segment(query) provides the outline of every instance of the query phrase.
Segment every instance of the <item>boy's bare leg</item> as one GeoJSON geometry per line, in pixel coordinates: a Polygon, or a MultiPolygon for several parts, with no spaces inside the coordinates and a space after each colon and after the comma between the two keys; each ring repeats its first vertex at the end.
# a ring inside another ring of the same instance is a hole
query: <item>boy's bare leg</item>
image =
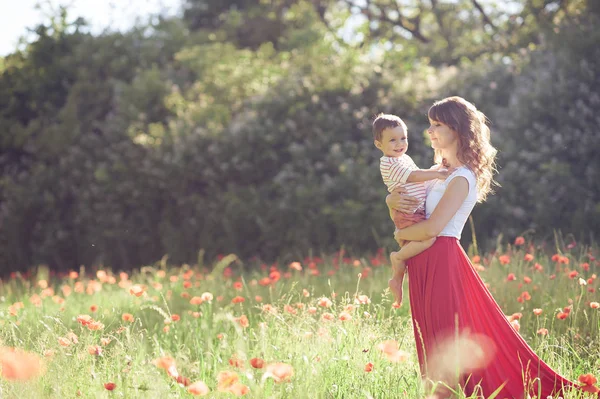
{"type": "Polygon", "coordinates": [[[400,251],[390,253],[390,258],[392,269],[392,277],[388,281],[388,285],[393,295],[394,295],[395,301],[398,305],[402,305],[403,293],[403,283],[404,277],[406,270],[406,262],[400,259],[399,255],[400,251]]]}
{"type": "Polygon", "coordinates": [[[424,241],[412,241],[403,246],[401,250],[390,254],[390,259],[393,273],[392,278],[388,281],[388,285],[394,296],[398,305],[402,305],[403,293],[403,282],[406,271],[406,261],[410,258],[417,255],[433,245],[435,238],[424,241]]]}

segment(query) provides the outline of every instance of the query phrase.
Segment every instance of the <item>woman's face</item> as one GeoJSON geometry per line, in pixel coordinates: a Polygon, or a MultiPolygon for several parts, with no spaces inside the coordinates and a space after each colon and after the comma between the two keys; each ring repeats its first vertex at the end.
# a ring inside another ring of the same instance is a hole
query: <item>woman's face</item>
{"type": "Polygon", "coordinates": [[[430,126],[427,130],[430,136],[431,144],[432,149],[444,150],[448,150],[456,147],[458,138],[457,134],[448,126],[438,121],[433,120],[429,118],[430,126]]]}

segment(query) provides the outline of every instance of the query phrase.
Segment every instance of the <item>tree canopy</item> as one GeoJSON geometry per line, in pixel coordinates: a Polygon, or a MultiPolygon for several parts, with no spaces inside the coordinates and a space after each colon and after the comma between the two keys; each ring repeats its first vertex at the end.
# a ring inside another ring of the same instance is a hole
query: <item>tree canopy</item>
{"type": "Polygon", "coordinates": [[[411,139],[410,155],[423,167],[428,167],[433,157],[424,137],[427,107],[436,99],[458,93],[476,104],[492,121],[493,141],[500,151],[497,195],[475,209],[474,222],[480,243],[491,242],[501,233],[511,236],[533,228],[542,236],[556,229],[579,235],[598,232],[600,217],[598,174],[600,167],[594,156],[600,76],[597,25],[600,13],[597,2],[578,0],[457,0],[453,1],[381,0],[184,0],[181,16],[156,18],[127,32],[88,33],[83,19],[69,25],[66,10],[35,29],[36,39],[0,60],[0,271],[23,269],[42,262],[61,269],[100,263],[126,268],[154,261],[167,254],[175,261],[196,262],[200,248],[209,256],[232,251],[243,257],[285,258],[346,247],[357,253],[394,245],[378,168],[378,156],[370,135],[371,118],[378,112],[397,113],[407,122],[411,139]]]}

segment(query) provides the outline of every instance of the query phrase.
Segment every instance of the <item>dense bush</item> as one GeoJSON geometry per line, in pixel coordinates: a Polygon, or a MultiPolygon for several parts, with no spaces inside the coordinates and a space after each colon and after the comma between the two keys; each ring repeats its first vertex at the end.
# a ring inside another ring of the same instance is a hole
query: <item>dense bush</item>
{"type": "MultiPolygon", "coordinates": [[[[432,153],[422,138],[427,124],[426,112],[433,100],[456,93],[472,101],[491,118],[495,144],[500,150],[497,194],[474,210],[475,229],[481,244],[504,233],[512,237],[534,227],[536,234],[551,234],[554,228],[579,235],[598,232],[600,217],[598,163],[592,152],[600,143],[597,135],[600,75],[597,24],[593,16],[581,16],[544,35],[545,41],[515,54],[483,56],[475,62],[465,61],[461,68],[431,68],[426,59],[416,59],[410,48],[380,53],[338,44],[306,6],[294,6],[293,17],[297,22],[275,45],[269,41],[254,49],[240,48],[202,30],[190,34],[178,19],[160,21],[159,25],[122,34],[107,34],[96,37],[77,31],[72,33],[41,31],[39,41],[0,62],[0,146],[0,273],[44,263],[60,269],[100,263],[125,268],[152,262],[167,254],[173,262],[197,262],[200,248],[210,257],[227,252],[267,259],[298,257],[309,252],[344,248],[357,253],[395,245],[384,199],[386,192],[378,171],[379,152],[371,145],[370,120],[378,112],[395,112],[407,122],[411,139],[410,154],[422,168],[431,165],[432,153]]],[[[467,226],[462,243],[469,244],[471,231],[467,226]]]]}

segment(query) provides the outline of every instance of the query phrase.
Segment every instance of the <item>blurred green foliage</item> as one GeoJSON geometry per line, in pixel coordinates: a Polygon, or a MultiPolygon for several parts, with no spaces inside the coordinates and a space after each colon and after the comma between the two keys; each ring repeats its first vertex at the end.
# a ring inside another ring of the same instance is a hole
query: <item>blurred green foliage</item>
{"type": "MultiPolygon", "coordinates": [[[[411,137],[410,154],[422,168],[431,165],[432,152],[422,138],[427,125],[426,110],[434,100],[456,93],[472,101],[491,118],[495,145],[500,149],[498,194],[474,210],[474,221],[480,244],[501,234],[516,235],[532,228],[542,237],[557,229],[579,236],[600,231],[600,181],[595,177],[600,167],[592,151],[600,145],[597,132],[600,85],[598,10],[592,1],[533,1],[495,2],[459,1],[454,8],[432,1],[427,7],[390,2],[370,3],[369,10],[352,1],[280,0],[275,2],[186,0],[182,18],[161,18],[125,33],[88,34],[82,20],[69,26],[64,15],[36,29],[37,39],[0,61],[0,273],[45,263],[60,269],[100,263],[125,269],[155,261],[167,253],[174,262],[194,262],[201,247],[211,256],[227,252],[268,259],[298,257],[312,251],[329,251],[343,246],[356,253],[393,245],[392,229],[384,202],[386,192],[378,171],[379,155],[370,136],[370,119],[378,112],[394,112],[407,121],[411,137]]],[[[471,239],[468,226],[463,239],[471,239]]]]}

